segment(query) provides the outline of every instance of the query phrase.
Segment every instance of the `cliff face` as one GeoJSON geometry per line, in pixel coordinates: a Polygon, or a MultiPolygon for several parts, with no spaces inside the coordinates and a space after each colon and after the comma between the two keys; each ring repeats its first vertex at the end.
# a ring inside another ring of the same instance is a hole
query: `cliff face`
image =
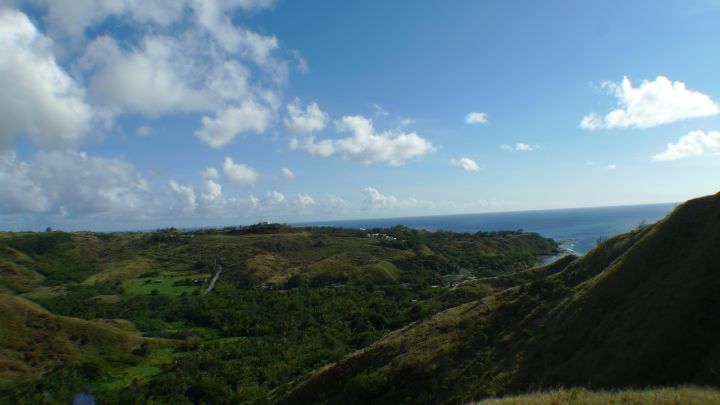
{"type": "Polygon", "coordinates": [[[720,194],[686,202],[660,222],[608,240],[582,258],[565,260],[551,266],[504,277],[478,281],[489,293],[482,298],[447,310],[389,335],[370,347],[313,373],[291,386],[274,392],[279,403],[454,403],[496,395],[523,392],[545,387],[582,386],[593,388],[625,388],[687,383],[720,385],[720,207],[720,194]]]}

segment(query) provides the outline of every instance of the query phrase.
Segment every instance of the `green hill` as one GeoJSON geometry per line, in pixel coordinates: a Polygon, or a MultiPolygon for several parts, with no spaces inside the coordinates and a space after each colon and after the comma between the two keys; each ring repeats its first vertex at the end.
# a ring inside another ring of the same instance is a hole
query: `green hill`
{"type": "Polygon", "coordinates": [[[681,384],[720,385],[720,292],[720,194],[686,202],[660,222],[608,240],[584,257],[566,259],[553,265],[507,276],[484,279],[467,286],[468,294],[447,297],[447,302],[463,303],[389,334],[372,345],[318,370],[274,393],[277,402],[288,404],[313,403],[463,403],[474,399],[525,392],[537,389],[580,386],[595,389],[677,385],[681,384]]]}
{"type": "Polygon", "coordinates": [[[122,329],[127,325],[120,321],[90,321],[74,318],[54,315],[38,305],[22,298],[0,293],[0,372],[0,381],[7,381],[19,378],[30,378],[39,376],[57,366],[67,364],[102,366],[110,365],[114,362],[120,364],[132,356],[132,352],[146,342],[138,333],[122,329]]]}
{"type": "Polygon", "coordinates": [[[0,233],[0,400],[22,404],[67,403],[81,390],[94,394],[101,404],[161,403],[186,404],[203,403],[230,404],[267,402],[269,391],[378,340],[382,336],[450,305],[445,296],[453,280],[493,276],[525,270],[556,250],[556,243],[539,235],[515,231],[466,234],[421,231],[400,227],[364,231],[328,228],[295,228],[275,224],[182,232],[172,228],[148,232],[124,233],[0,233]],[[219,280],[208,294],[210,278],[219,280]]]}

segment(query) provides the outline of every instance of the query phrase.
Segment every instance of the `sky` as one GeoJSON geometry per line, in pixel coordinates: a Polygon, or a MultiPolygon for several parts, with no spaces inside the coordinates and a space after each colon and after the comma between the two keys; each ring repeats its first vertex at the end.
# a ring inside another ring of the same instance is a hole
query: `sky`
{"type": "Polygon", "coordinates": [[[261,221],[285,222],[489,212],[674,202],[717,192],[720,168],[720,4],[717,0],[557,1],[482,2],[467,0],[445,1],[157,0],[2,0],[0,12],[0,230],[121,230],[249,224],[261,221]]]}

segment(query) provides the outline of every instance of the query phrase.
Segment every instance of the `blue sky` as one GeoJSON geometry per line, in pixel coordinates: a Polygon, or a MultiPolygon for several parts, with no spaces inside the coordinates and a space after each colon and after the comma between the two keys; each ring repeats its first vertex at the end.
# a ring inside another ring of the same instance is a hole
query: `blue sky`
{"type": "Polygon", "coordinates": [[[716,192],[720,160],[720,26],[718,1],[478,2],[347,1],[227,0],[76,1],[35,0],[9,2],[0,14],[0,130],[0,221],[6,229],[123,229],[251,223],[260,220],[289,221],[421,215],[672,202],[716,192]]]}

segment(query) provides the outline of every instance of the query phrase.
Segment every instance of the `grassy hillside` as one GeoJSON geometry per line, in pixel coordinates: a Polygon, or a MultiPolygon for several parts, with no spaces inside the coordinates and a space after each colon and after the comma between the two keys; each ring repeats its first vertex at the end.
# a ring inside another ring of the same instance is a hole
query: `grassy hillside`
{"type": "Polygon", "coordinates": [[[658,386],[688,383],[720,385],[720,322],[717,317],[720,307],[720,194],[686,202],[659,223],[610,239],[582,258],[569,258],[550,266],[505,276],[482,279],[464,286],[465,293],[456,292],[445,296],[446,302],[459,305],[389,334],[374,344],[274,392],[279,403],[461,403],[476,399],[552,387],[621,388],[631,386],[658,386]]]}
{"type": "Polygon", "coordinates": [[[533,266],[541,257],[555,252],[555,242],[535,234],[508,232],[465,234],[416,231],[401,227],[363,231],[327,228],[291,228],[279,225],[260,225],[251,227],[187,232],[168,229],[145,233],[0,233],[0,324],[11,326],[0,330],[0,402],[12,400],[18,403],[68,403],[76,392],[90,392],[102,403],[211,403],[216,404],[263,403],[273,389],[374,342],[386,334],[428,316],[448,305],[445,296],[454,280],[517,272],[533,266]],[[217,286],[206,295],[211,277],[219,275],[217,286]]]}
{"type": "Polygon", "coordinates": [[[474,403],[478,405],[555,405],[559,404],[570,405],[601,405],[614,404],[637,405],[703,405],[720,403],[720,391],[716,389],[689,387],[671,388],[640,390],[600,391],[591,391],[584,389],[558,390],[498,399],[490,399],[474,403]]]}
{"type": "Polygon", "coordinates": [[[26,380],[35,378],[59,366],[73,365],[86,370],[99,370],[105,368],[122,367],[140,362],[141,358],[132,354],[142,347],[163,346],[163,341],[144,338],[136,332],[128,330],[129,325],[121,321],[90,321],[74,318],[54,315],[38,305],[22,298],[5,294],[0,294],[0,343],[0,381],[26,380]]]}

